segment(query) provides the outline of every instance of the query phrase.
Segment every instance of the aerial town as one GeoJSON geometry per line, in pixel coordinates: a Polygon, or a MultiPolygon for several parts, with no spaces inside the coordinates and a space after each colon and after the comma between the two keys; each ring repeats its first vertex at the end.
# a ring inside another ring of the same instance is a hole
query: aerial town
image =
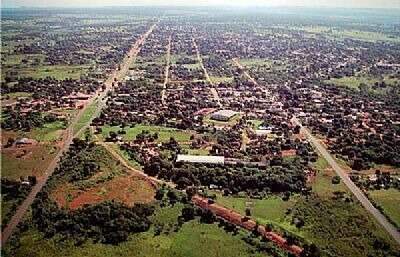
{"type": "Polygon", "coordinates": [[[400,257],[400,13],[395,10],[362,12],[350,12],[338,9],[271,11],[168,7],[82,9],[2,9],[1,62],[1,255],[18,257],[127,256],[170,257],[174,256],[303,257],[400,257]]]}

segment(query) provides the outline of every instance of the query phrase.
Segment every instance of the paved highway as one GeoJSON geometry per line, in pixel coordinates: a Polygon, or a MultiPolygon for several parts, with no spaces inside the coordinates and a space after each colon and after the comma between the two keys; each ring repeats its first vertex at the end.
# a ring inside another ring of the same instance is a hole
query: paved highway
{"type": "Polygon", "coordinates": [[[336,161],[320,142],[311,134],[309,130],[302,126],[299,120],[295,116],[292,120],[293,123],[301,127],[301,132],[307,136],[309,140],[326,160],[333,169],[345,184],[355,196],[365,209],[372,214],[375,218],[393,238],[400,245],[400,234],[396,227],[390,223],[387,219],[380,211],[376,209],[365,195],[351,180],[345,171],[340,167],[336,161]]]}
{"type": "MultiPolygon", "coordinates": [[[[320,153],[324,159],[326,159],[328,163],[342,180],[344,183],[355,196],[365,209],[373,215],[373,216],[393,238],[400,245],[400,233],[393,224],[390,223],[387,219],[380,211],[375,208],[369,200],[364,194],[351,180],[345,171],[340,167],[336,161],[320,142],[311,134],[309,130],[302,126],[300,122],[297,117],[293,117],[292,120],[293,124],[299,125],[301,128],[301,132],[307,136],[309,140],[320,153]]],[[[238,59],[233,59],[234,64],[241,69],[246,77],[256,85],[258,85],[257,81],[246,71],[245,71],[243,66],[239,63],[238,59]]]]}

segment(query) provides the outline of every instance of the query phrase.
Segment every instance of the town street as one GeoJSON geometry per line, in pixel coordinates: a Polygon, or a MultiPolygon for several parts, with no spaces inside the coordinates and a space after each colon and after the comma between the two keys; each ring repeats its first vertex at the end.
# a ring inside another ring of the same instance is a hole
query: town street
{"type": "Polygon", "coordinates": [[[33,202],[36,196],[41,190],[46,183],[48,179],[53,173],[59,162],[62,156],[69,148],[73,141],[73,137],[78,135],[84,131],[90,124],[95,115],[100,112],[104,105],[104,100],[100,100],[96,111],[93,116],[86,125],[73,135],[73,131],[74,127],[78,122],[80,118],[89,105],[93,103],[98,98],[103,99],[112,88],[112,83],[126,75],[127,72],[131,63],[139,52],[141,46],[157,25],[155,24],[150,27],[148,31],[139,38],[134,44],[121,65],[119,70],[113,72],[109,78],[105,83],[106,89],[98,96],[95,94],[85,105],[79,112],[78,114],[69,125],[66,131],[66,138],[62,147],[47,168],[43,176],[32,189],[27,197],[17,209],[10,221],[2,232],[1,243],[3,247],[7,241],[23,218],[23,217],[33,202]]]}

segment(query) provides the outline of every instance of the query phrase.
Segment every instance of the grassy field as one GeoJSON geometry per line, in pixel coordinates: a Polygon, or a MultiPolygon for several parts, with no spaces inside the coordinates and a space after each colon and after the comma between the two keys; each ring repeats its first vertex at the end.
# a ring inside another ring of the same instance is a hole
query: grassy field
{"type": "Polygon", "coordinates": [[[192,155],[208,155],[210,154],[209,150],[205,149],[184,149],[187,150],[187,154],[192,155]]]}
{"type": "Polygon", "coordinates": [[[24,92],[14,92],[16,93],[12,93],[2,94],[1,99],[3,100],[7,98],[9,98],[9,100],[15,100],[20,97],[31,97],[32,95],[32,93],[24,92]]]}
{"type": "MultiPolygon", "coordinates": [[[[160,126],[142,125],[137,125],[132,128],[129,127],[125,127],[126,134],[121,135],[124,140],[131,140],[135,139],[137,135],[146,130],[153,134],[154,133],[158,133],[158,142],[165,142],[169,141],[172,136],[176,141],[181,142],[185,142],[190,140],[191,132],[165,127],[160,126]]],[[[118,126],[102,126],[102,134],[103,140],[110,135],[108,134],[112,131],[116,132],[122,129],[118,126]]]]}
{"type": "Polygon", "coordinates": [[[2,65],[17,65],[21,64],[23,60],[30,62],[37,60],[37,61],[41,62],[45,59],[45,55],[41,54],[11,54],[6,57],[2,63],[2,65]]]}
{"type": "MultiPolygon", "coordinates": [[[[38,65],[40,66],[28,67],[22,67],[18,68],[17,77],[31,77],[35,79],[43,78],[48,77],[53,77],[57,79],[62,80],[69,78],[74,79],[79,79],[81,75],[86,74],[90,66],[84,65],[78,65],[74,66],[64,65],[38,65]]],[[[5,69],[2,71],[3,77],[8,70],[8,69],[5,69]]]]}
{"type": "Polygon", "coordinates": [[[66,129],[64,122],[60,121],[56,121],[54,122],[45,124],[43,127],[33,129],[30,133],[31,137],[38,141],[43,142],[49,142],[56,141],[60,139],[61,139],[62,130],[66,129]]]}
{"type": "Polygon", "coordinates": [[[377,78],[375,77],[371,77],[367,75],[360,75],[356,76],[352,76],[340,78],[333,78],[325,82],[336,84],[335,85],[339,86],[352,88],[358,90],[360,86],[360,84],[365,84],[369,86],[373,86],[375,82],[381,82],[383,81],[388,84],[392,84],[399,83],[399,79],[394,79],[387,77],[387,76],[382,79],[377,78]]]}
{"type": "Polygon", "coordinates": [[[19,179],[20,176],[36,175],[40,177],[44,172],[46,168],[57,153],[57,149],[52,146],[48,145],[38,145],[28,148],[30,149],[25,149],[27,152],[23,157],[17,158],[19,152],[11,151],[2,151],[1,156],[1,168],[2,176],[14,179],[19,179]]]}
{"type": "Polygon", "coordinates": [[[297,196],[293,196],[287,201],[283,201],[280,197],[276,196],[270,196],[264,199],[253,199],[242,197],[227,196],[223,196],[217,192],[216,202],[224,206],[234,210],[244,215],[246,208],[249,208],[251,212],[251,217],[262,224],[272,224],[278,227],[292,232],[301,236],[301,233],[294,226],[290,224],[290,220],[287,219],[286,211],[291,208],[295,205],[298,198],[297,196]]]}
{"type": "Polygon", "coordinates": [[[299,30],[299,29],[313,34],[323,34],[336,39],[351,39],[371,42],[384,41],[395,43],[400,43],[400,37],[397,37],[382,33],[356,30],[344,29],[339,29],[323,26],[305,26],[303,27],[291,27],[292,29],[299,30]]]}
{"type": "Polygon", "coordinates": [[[258,129],[263,122],[262,120],[249,120],[248,123],[249,121],[252,125],[254,129],[258,129]]]}
{"type": "Polygon", "coordinates": [[[89,122],[95,113],[97,109],[98,105],[97,101],[94,101],[86,108],[77,122],[74,126],[73,129],[73,133],[75,134],[89,122]]]}
{"type": "Polygon", "coordinates": [[[320,157],[314,165],[318,172],[312,186],[313,196],[308,198],[299,198],[293,209],[292,216],[299,217],[304,221],[305,225],[300,229],[301,233],[305,238],[318,245],[322,251],[322,256],[353,256],[358,257],[369,256],[385,256],[385,253],[376,250],[372,247],[373,243],[377,240],[384,242],[393,247],[392,249],[397,249],[394,242],[390,237],[375,220],[360,204],[357,200],[333,199],[334,191],[342,191],[348,196],[352,196],[348,189],[342,182],[336,185],[332,183],[332,178],[335,174],[326,161],[320,157]]]}
{"type": "Polygon", "coordinates": [[[317,172],[314,183],[312,185],[313,192],[314,192],[320,196],[320,197],[324,197],[329,198],[333,196],[333,192],[338,191],[346,191],[347,189],[345,185],[341,182],[338,184],[332,184],[332,179],[335,175],[334,171],[330,168],[326,160],[320,157],[319,157],[316,163],[314,163],[314,167],[317,171],[317,172]]]}
{"type": "Polygon", "coordinates": [[[257,58],[244,58],[239,60],[240,64],[241,64],[246,67],[249,66],[263,66],[272,67],[273,65],[272,61],[267,59],[257,58]]]}
{"type": "Polygon", "coordinates": [[[214,76],[210,76],[211,81],[215,84],[222,83],[229,83],[233,82],[234,77],[226,77],[214,76]]]}
{"type": "Polygon", "coordinates": [[[392,188],[393,189],[383,190],[385,189],[369,191],[369,195],[378,205],[382,207],[385,214],[390,217],[391,220],[395,223],[398,228],[400,228],[400,191],[392,188]]]}

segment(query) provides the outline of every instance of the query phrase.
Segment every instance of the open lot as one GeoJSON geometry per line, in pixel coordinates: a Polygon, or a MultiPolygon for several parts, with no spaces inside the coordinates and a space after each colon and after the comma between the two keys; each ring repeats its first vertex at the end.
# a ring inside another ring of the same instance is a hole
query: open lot
{"type": "Polygon", "coordinates": [[[400,227],[400,191],[396,189],[392,189],[384,190],[386,189],[383,189],[379,190],[373,190],[368,192],[370,197],[374,200],[377,205],[382,207],[384,213],[395,223],[397,227],[400,227]]]}

